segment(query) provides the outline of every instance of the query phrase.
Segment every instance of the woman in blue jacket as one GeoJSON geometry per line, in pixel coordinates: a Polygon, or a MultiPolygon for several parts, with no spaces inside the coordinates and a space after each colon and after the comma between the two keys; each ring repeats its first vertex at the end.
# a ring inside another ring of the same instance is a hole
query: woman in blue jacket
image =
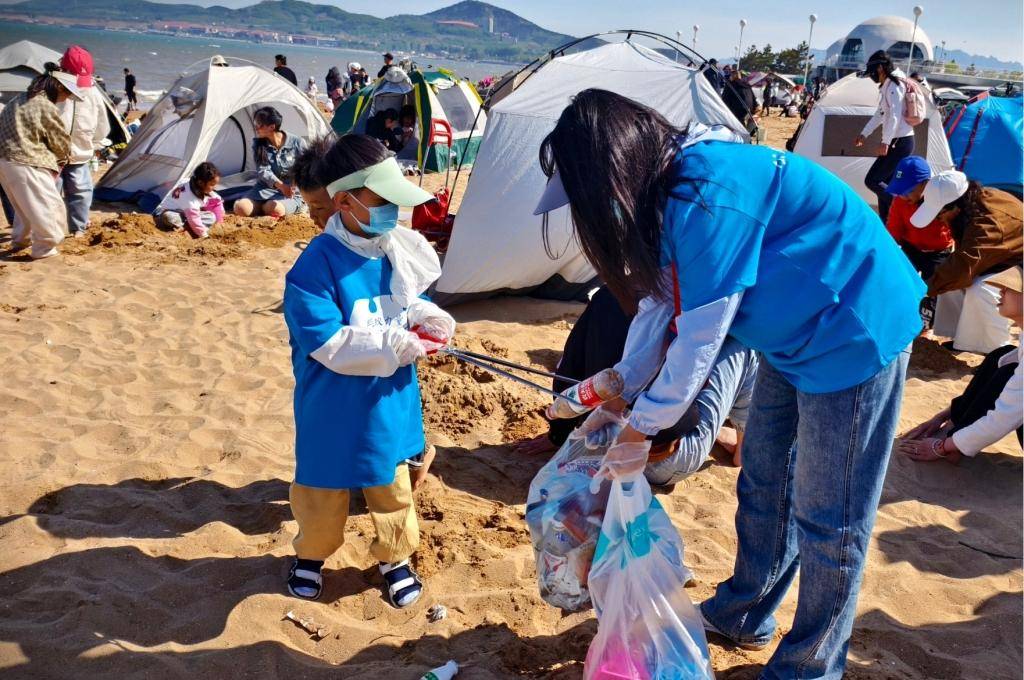
{"type": "MultiPolygon", "coordinates": [[[[623,298],[646,296],[677,303],[676,334],[655,377],[631,367],[653,365],[624,356],[621,366],[629,390],[639,391],[627,424],[605,457],[603,472],[610,476],[631,475],[646,463],[650,435],[676,422],[700,390],[725,338],[731,336],[763,356],[749,416],[738,484],[738,551],[734,573],[701,608],[707,629],[743,647],[763,647],[774,638],[774,613],[800,568],[799,600],[793,625],[762,672],[762,679],[841,678],[867,549],[898,418],[910,344],[921,328],[917,307],[925,287],[871,209],[835,176],[801,157],[767,148],[713,140],[687,144],[683,133],[655,111],[608,91],[586,90],[567,107],[541,149],[541,163],[550,180],[537,212],[568,204],[581,248],[608,287],[623,298]]],[[[609,419],[599,411],[592,416],[595,428],[609,419]]]]}

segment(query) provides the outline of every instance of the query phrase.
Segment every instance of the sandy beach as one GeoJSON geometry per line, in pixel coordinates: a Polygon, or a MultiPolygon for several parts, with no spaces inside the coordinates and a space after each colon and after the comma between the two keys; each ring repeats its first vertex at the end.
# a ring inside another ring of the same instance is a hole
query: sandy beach
{"type": "MultiPolygon", "coordinates": [[[[98,205],[87,238],[63,245],[63,256],[44,261],[0,260],[0,403],[4,404],[0,446],[0,678],[326,678],[411,680],[453,658],[463,666],[458,679],[579,678],[596,623],[592,612],[565,615],[541,601],[523,512],[528,484],[545,459],[514,455],[510,443],[543,432],[543,396],[449,359],[431,359],[419,369],[429,438],[439,452],[417,500],[423,538],[415,561],[427,584],[422,600],[408,610],[394,610],[382,600],[376,566],[366,551],[373,529],[358,497],[344,547],[327,563],[323,601],[311,604],[285,595],[284,585],[295,527],[286,499],[293,465],[292,378],[281,299],[284,274],[317,229],[306,218],[230,220],[205,241],[157,231],[147,216],[117,215],[98,205]],[[289,611],[312,618],[328,635],[317,641],[283,616],[289,611]],[[425,611],[436,602],[447,606],[448,618],[431,624],[425,611]]],[[[1022,673],[1022,455],[1013,436],[960,465],[918,464],[895,454],[887,476],[850,649],[849,678],[1012,678],[1022,673]]],[[[736,468],[715,464],[659,497],[686,543],[686,561],[697,579],[689,598],[699,602],[733,571],[736,468]]],[[[582,304],[503,298],[452,308],[460,324],[456,345],[552,369],[582,304]]],[[[934,414],[964,387],[980,357],[947,354],[931,339],[917,341],[901,417],[901,431],[934,414]]],[[[711,645],[718,678],[751,680],[771,654],[711,645]]],[[[794,587],[780,611],[778,638],[788,630],[798,593],[794,587]]],[[[792,120],[774,119],[767,142],[782,147],[792,120]]],[[[9,241],[9,228],[1,228],[0,249],[9,241]]]]}

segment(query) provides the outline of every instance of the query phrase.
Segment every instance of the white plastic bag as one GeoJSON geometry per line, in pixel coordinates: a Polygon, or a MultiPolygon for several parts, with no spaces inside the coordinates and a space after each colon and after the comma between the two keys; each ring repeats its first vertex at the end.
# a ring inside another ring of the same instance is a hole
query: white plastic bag
{"type": "Polygon", "coordinates": [[[659,502],[653,498],[647,481],[641,472],[627,479],[612,481],[602,528],[589,578],[589,585],[599,623],[598,631],[588,651],[584,671],[584,680],[682,680],[714,678],[701,618],[683,589],[691,574],[683,564],[683,545],[679,535],[659,502]]]}
{"type": "Polygon", "coordinates": [[[567,611],[582,611],[592,606],[587,580],[599,534],[611,483],[604,481],[596,494],[590,492],[590,486],[607,448],[587,449],[583,439],[570,437],[554,456],[536,475],[530,486],[526,509],[526,519],[535,553],[538,581],[541,597],[548,603],[567,611]]]}

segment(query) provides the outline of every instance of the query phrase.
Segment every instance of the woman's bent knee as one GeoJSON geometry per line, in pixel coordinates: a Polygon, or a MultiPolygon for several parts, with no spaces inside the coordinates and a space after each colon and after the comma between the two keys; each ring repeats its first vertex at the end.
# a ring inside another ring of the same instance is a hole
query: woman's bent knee
{"type": "Polygon", "coordinates": [[[254,211],[254,205],[252,201],[248,199],[239,199],[234,205],[233,211],[236,215],[243,216],[251,216],[254,211]]]}

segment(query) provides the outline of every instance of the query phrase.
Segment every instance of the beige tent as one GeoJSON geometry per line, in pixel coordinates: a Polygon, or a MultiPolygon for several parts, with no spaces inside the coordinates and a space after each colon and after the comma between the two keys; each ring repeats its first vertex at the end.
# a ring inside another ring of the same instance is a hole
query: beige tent
{"type": "Polygon", "coordinates": [[[205,60],[197,72],[186,72],[153,107],[129,146],[97,185],[96,196],[102,200],[137,202],[145,210],[153,210],[172,188],[188,176],[199,163],[211,160],[222,172],[221,193],[227,198],[246,190],[254,184],[256,166],[250,150],[255,132],[252,121],[253,113],[262,106],[274,106],[283,116],[283,130],[288,134],[309,138],[330,132],[327,122],[305,94],[289,82],[263,67],[235,58],[228,67],[218,67],[205,60]]]}

